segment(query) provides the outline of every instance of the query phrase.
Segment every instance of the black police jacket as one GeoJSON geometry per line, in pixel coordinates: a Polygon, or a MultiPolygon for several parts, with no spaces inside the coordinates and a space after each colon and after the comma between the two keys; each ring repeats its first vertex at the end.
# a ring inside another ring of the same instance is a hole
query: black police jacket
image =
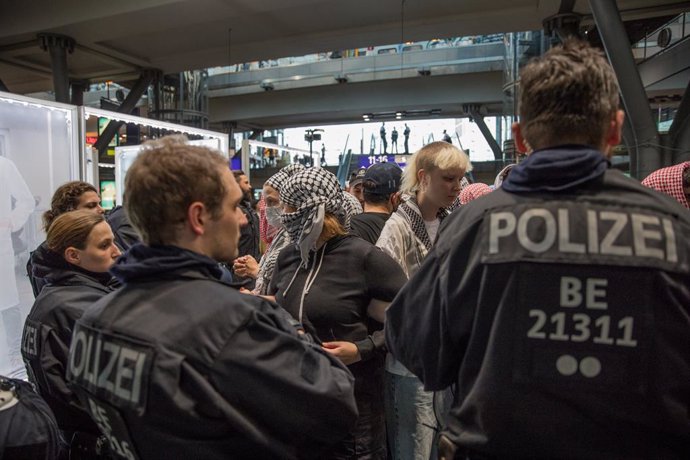
{"type": "Polygon", "coordinates": [[[98,434],[98,429],[67,385],[65,378],[69,348],[75,321],[80,318],[84,311],[99,299],[114,290],[107,285],[111,280],[109,273],[99,274],[86,271],[67,263],[61,256],[49,250],[41,252],[41,258],[35,261],[34,272],[47,283],[35,301],[24,325],[21,352],[27,368],[29,378],[54,412],[61,429],[67,431],[81,431],[98,434]]]}
{"type": "Polygon", "coordinates": [[[687,458],[690,448],[690,213],[673,201],[608,168],[602,154],[584,147],[572,146],[536,152],[515,168],[502,188],[450,214],[434,249],[388,310],[386,328],[388,349],[432,391],[457,383],[457,393],[445,433],[457,444],[480,455],[514,458],[687,458]]]}
{"type": "Polygon", "coordinates": [[[70,353],[69,378],[106,436],[116,457],[156,459],[183,458],[225,459],[230,458],[289,458],[318,457],[321,451],[344,437],[356,420],[357,412],[353,394],[353,377],[344,366],[312,343],[301,339],[292,325],[287,322],[288,314],[264,299],[241,293],[219,280],[220,270],[215,261],[190,251],[170,246],[150,247],[135,244],[111,270],[124,282],[124,287],[99,301],[82,316],[76,327],[70,353]]]}

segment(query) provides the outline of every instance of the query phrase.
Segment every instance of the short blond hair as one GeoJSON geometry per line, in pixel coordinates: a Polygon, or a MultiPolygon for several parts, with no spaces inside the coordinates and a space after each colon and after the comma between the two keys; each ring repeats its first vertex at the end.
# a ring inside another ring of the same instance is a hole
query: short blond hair
{"type": "Polygon", "coordinates": [[[419,150],[412,156],[403,173],[400,191],[407,194],[413,194],[417,191],[419,184],[417,174],[419,170],[424,170],[429,172],[435,170],[461,169],[464,174],[472,170],[472,166],[467,154],[460,149],[447,142],[442,141],[438,141],[426,145],[419,150]]]}

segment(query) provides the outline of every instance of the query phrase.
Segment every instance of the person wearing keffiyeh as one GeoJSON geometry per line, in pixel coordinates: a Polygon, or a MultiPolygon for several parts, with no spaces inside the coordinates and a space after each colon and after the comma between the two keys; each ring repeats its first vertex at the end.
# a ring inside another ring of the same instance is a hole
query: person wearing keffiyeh
{"type": "MultiPolygon", "coordinates": [[[[399,263],[408,278],[415,273],[432,247],[440,224],[449,213],[449,209],[457,199],[465,173],[471,170],[469,158],[463,151],[446,142],[439,141],[427,145],[414,154],[403,174],[401,190],[408,198],[387,221],[376,245],[381,248],[399,263]]],[[[435,458],[434,438],[437,421],[434,411],[434,392],[424,392],[422,382],[389,354],[386,360],[386,420],[389,442],[393,449],[392,456],[394,460],[406,459],[435,458]]],[[[443,403],[444,395],[437,398],[437,403],[443,403]]]]}
{"type": "Polygon", "coordinates": [[[266,295],[277,257],[281,250],[288,245],[290,239],[281,222],[282,206],[279,194],[282,187],[292,175],[305,169],[301,164],[292,164],[281,169],[264,183],[262,198],[264,202],[264,209],[263,214],[266,222],[264,227],[267,235],[271,235],[271,241],[259,264],[252,256],[238,257],[233,264],[233,270],[241,276],[248,276],[256,279],[256,284],[252,293],[260,295],[266,295]]]}
{"type": "Polygon", "coordinates": [[[285,205],[281,219],[292,242],[278,255],[268,294],[275,295],[275,301],[302,324],[324,351],[340,359],[355,376],[355,395],[360,417],[357,425],[335,449],[322,457],[332,459],[386,459],[385,416],[383,401],[383,376],[385,352],[382,319],[387,306],[406,281],[403,271],[392,258],[370,243],[348,233],[351,212],[335,176],[322,168],[310,168],[293,175],[280,190],[280,200],[285,205]]]}
{"type": "Polygon", "coordinates": [[[654,171],[642,181],[642,184],[657,191],[665,194],[673,198],[686,208],[690,209],[690,160],[686,162],[654,171]]]}

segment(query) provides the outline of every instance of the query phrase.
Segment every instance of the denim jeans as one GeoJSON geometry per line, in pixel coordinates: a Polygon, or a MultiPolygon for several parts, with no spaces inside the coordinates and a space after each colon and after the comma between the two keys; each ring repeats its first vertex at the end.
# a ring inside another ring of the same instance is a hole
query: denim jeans
{"type": "Polygon", "coordinates": [[[437,458],[436,437],[441,428],[434,412],[434,404],[439,417],[446,417],[452,401],[445,392],[428,392],[423,390],[423,385],[419,379],[413,376],[409,377],[386,372],[386,389],[385,393],[387,434],[389,441],[390,457],[394,460],[428,460],[437,458]]]}

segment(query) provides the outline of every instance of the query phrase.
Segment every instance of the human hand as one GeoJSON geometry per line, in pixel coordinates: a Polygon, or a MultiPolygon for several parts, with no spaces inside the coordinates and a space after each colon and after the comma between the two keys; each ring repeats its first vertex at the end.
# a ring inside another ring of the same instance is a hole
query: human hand
{"type": "Polygon", "coordinates": [[[322,348],[323,350],[341,360],[346,366],[357,362],[361,360],[361,356],[357,347],[354,343],[343,341],[334,341],[332,342],[322,342],[322,348]]]}
{"type": "Polygon", "coordinates": [[[233,272],[237,275],[243,277],[250,277],[256,279],[258,276],[259,269],[257,261],[250,255],[246,255],[238,258],[234,260],[233,265],[233,272]]]}

